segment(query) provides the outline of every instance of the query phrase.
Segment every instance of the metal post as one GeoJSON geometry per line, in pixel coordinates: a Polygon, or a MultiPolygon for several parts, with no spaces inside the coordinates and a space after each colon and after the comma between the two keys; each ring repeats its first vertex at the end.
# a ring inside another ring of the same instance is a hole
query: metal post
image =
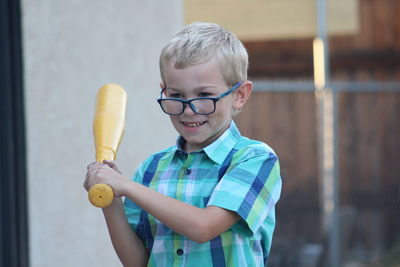
{"type": "Polygon", "coordinates": [[[332,267],[338,267],[340,263],[339,229],[337,171],[337,122],[337,98],[335,90],[330,85],[329,58],[329,51],[326,22],[326,9],[326,0],[316,0],[317,22],[317,36],[314,41],[314,74],[315,94],[317,107],[318,131],[320,159],[321,191],[320,189],[322,213],[322,228],[324,237],[327,241],[328,249],[328,264],[332,267]]]}

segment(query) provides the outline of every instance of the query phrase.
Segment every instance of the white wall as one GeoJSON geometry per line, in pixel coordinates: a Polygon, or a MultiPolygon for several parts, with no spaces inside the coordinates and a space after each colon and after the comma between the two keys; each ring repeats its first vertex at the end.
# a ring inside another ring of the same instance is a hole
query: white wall
{"type": "Polygon", "coordinates": [[[168,119],[159,109],[155,100],[158,96],[159,86],[158,58],[161,47],[181,26],[183,19],[181,0],[115,0],[111,1],[77,0],[62,1],[48,0],[34,1],[22,0],[22,8],[25,76],[24,74],[27,127],[30,254],[31,267],[62,266],[121,266],[108,237],[101,210],[93,207],[87,202],[87,195],[82,186],[87,164],[94,161],[94,148],[92,136],[92,125],[95,95],[102,85],[112,82],[122,85],[128,93],[128,102],[125,136],[120,147],[118,161],[123,172],[129,177],[140,162],[150,154],[174,143],[176,135],[168,119]]]}

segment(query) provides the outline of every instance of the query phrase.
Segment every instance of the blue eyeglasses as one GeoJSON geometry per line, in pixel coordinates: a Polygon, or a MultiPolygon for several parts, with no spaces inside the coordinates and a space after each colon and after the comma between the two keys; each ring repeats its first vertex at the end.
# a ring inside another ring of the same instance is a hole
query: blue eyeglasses
{"type": "Polygon", "coordinates": [[[235,91],[243,82],[239,82],[234,85],[227,91],[223,93],[217,97],[203,97],[190,99],[186,100],[173,98],[162,98],[162,94],[165,90],[165,87],[161,92],[160,98],[157,100],[163,112],[169,115],[179,115],[183,113],[187,105],[189,105],[193,112],[200,115],[208,115],[214,113],[216,109],[216,102],[235,91]]]}

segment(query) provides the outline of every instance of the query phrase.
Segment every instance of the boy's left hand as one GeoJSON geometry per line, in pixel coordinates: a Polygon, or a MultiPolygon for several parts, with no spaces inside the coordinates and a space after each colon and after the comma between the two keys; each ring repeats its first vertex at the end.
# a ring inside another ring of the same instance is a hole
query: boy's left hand
{"type": "Polygon", "coordinates": [[[83,185],[87,191],[96,184],[106,184],[112,187],[114,192],[115,197],[119,197],[124,196],[125,189],[129,182],[129,180],[122,176],[120,171],[114,162],[105,160],[104,163],[96,162],[91,163],[87,167],[86,179],[83,185]]]}

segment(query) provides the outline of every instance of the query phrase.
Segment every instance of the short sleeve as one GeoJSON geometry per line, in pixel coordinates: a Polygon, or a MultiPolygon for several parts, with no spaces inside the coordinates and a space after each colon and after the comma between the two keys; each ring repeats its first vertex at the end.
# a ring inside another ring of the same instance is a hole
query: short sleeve
{"type": "Polygon", "coordinates": [[[217,206],[229,210],[234,211],[244,220],[239,223],[245,224],[252,233],[255,233],[263,224],[270,212],[274,212],[274,207],[280,196],[282,185],[278,158],[272,150],[262,149],[258,146],[256,149],[252,148],[248,148],[235,159],[234,157],[230,166],[225,174],[215,188],[211,196],[207,206],[217,206]]]}

